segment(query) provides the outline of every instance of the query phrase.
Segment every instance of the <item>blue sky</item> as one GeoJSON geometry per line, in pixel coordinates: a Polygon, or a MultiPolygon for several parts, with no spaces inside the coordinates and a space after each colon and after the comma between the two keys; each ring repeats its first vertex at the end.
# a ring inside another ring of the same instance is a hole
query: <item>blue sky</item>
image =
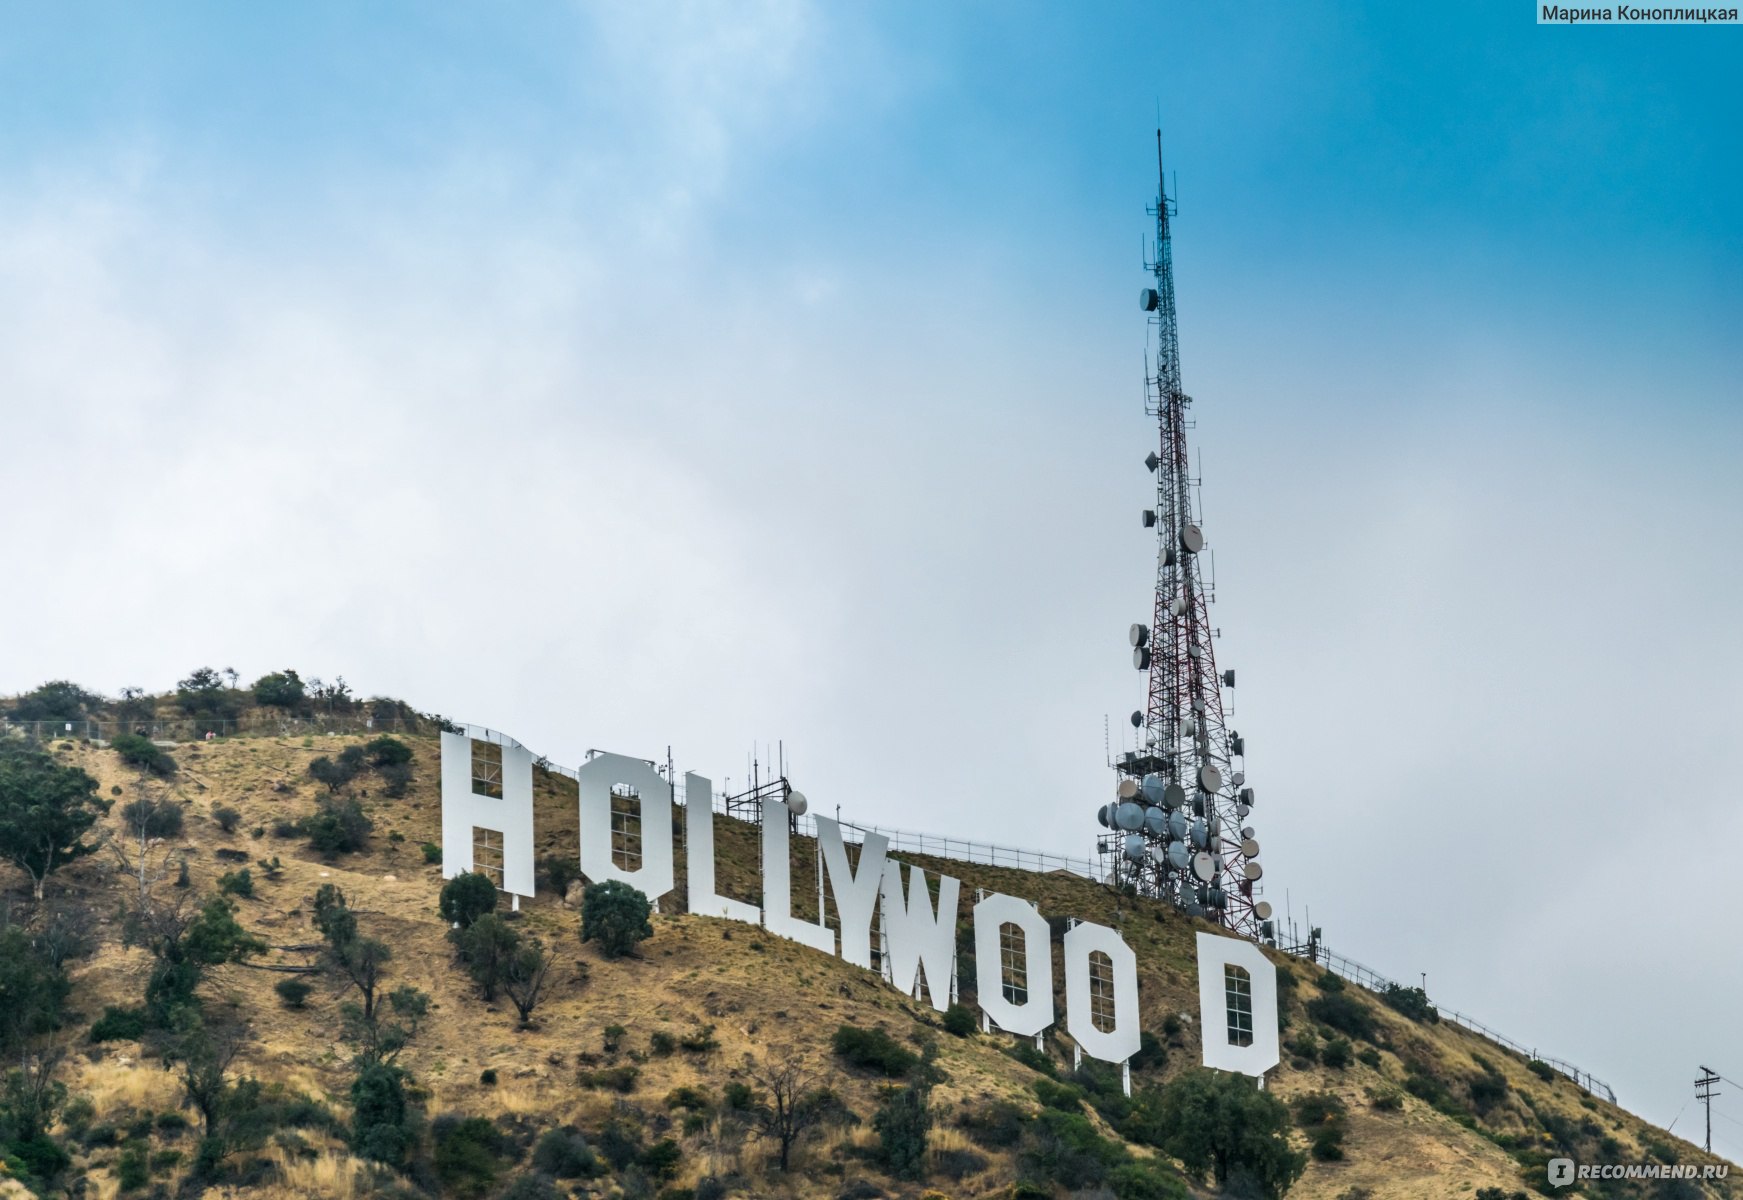
{"type": "Polygon", "coordinates": [[[1734,624],[1743,533],[1738,29],[1539,27],[1524,0],[1467,5],[834,5],[774,0],[744,5],[40,6],[7,14],[0,63],[0,469],[47,516],[13,532],[13,555],[64,582],[6,592],[0,691],[69,675],[92,687],[164,686],[199,663],[326,674],[509,732],[561,761],[599,745],[737,778],[752,743],[784,738],[806,792],[852,819],[1084,852],[1106,787],[1101,724],[1138,703],[1123,630],[1149,610],[1138,287],[1158,113],[1182,201],[1175,245],[1186,387],[1195,395],[1225,663],[1239,669],[1235,722],[1248,739],[1272,900],[1310,906],[1333,946],[1591,1070],[1654,1120],[1675,1117],[1697,1061],[1743,1074],[1743,1039],[1724,1032],[1743,957],[1710,932],[1743,895],[1711,862],[1736,841],[1743,646],[1734,624]]]}

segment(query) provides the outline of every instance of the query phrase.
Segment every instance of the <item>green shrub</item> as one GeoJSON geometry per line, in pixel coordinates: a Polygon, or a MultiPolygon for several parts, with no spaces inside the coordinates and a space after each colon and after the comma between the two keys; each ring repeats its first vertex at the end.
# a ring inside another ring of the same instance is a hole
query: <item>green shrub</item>
{"type": "Polygon", "coordinates": [[[1347,1038],[1335,1037],[1326,1042],[1321,1051],[1320,1060],[1325,1066],[1337,1070],[1343,1070],[1349,1066],[1353,1058],[1352,1044],[1347,1038]]]}
{"type": "Polygon", "coordinates": [[[954,1003],[949,1006],[944,1015],[942,1024],[947,1033],[960,1038],[966,1038],[975,1032],[977,1023],[972,1012],[960,1003],[954,1003]]]}
{"type": "Polygon", "coordinates": [[[1057,1077],[1058,1067],[1049,1056],[1027,1039],[1020,1039],[1008,1049],[1010,1056],[1031,1069],[1051,1077],[1057,1077]]]}
{"type": "Polygon", "coordinates": [[[645,894],[627,884],[613,880],[590,884],[583,894],[581,938],[582,942],[597,941],[606,957],[615,958],[634,953],[640,942],[651,936],[653,931],[649,920],[651,906],[645,894]]]}
{"type": "Polygon", "coordinates": [[[639,1068],[631,1064],[582,1072],[578,1078],[578,1082],[581,1086],[613,1091],[626,1094],[634,1091],[639,1074],[639,1068]]]}
{"type": "Polygon", "coordinates": [[[311,762],[307,773],[318,782],[327,787],[329,794],[335,794],[352,782],[360,771],[362,765],[357,759],[347,762],[343,754],[338,760],[325,756],[320,756],[311,762]]]}
{"type": "Polygon", "coordinates": [[[420,848],[426,865],[440,865],[443,860],[443,852],[440,846],[426,841],[420,848]]]}
{"type": "Polygon", "coordinates": [[[705,1110],[710,1106],[709,1098],[705,1093],[693,1087],[682,1086],[670,1091],[663,1102],[668,1109],[705,1110]]]}
{"type": "Polygon", "coordinates": [[[1034,1090],[1043,1107],[1074,1113],[1083,1111],[1083,1093],[1079,1088],[1044,1078],[1035,1081],[1034,1090]]]}
{"type": "Polygon", "coordinates": [[[1181,1181],[1151,1164],[1129,1163],[1114,1167],[1109,1173],[1107,1183],[1116,1200],[1190,1200],[1190,1193],[1181,1181]]]}
{"type": "Polygon", "coordinates": [[[663,1030],[657,1030],[650,1036],[650,1052],[654,1055],[660,1057],[670,1056],[677,1048],[676,1039],[669,1033],[663,1030]]]}
{"type": "Polygon", "coordinates": [[[287,1008],[295,1010],[304,1009],[306,1000],[312,991],[312,985],[303,979],[294,976],[282,980],[275,984],[275,991],[287,1008]]]}
{"type": "Polygon", "coordinates": [[[880,1028],[864,1029],[844,1024],[838,1028],[832,1039],[833,1052],[850,1065],[892,1078],[902,1078],[919,1062],[918,1056],[900,1045],[886,1032],[880,1028]]]}
{"type": "Polygon", "coordinates": [[[609,1054],[615,1054],[621,1047],[623,1040],[627,1035],[627,1030],[623,1025],[613,1024],[605,1027],[602,1033],[602,1045],[605,1052],[609,1054]]]}
{"type": "Polygon", "coordinates": [[[1396,984],[1388,984],[1381,996],[1387,1004],[1405,1016],[1420,1023],[1438,1023],[1440,1019],[1438,1012],[1421,987],[1406,987],[1396,984]]]}
{"type": "Polygon", "coordinates": [[[446,882],[441,890],[439,898],[439,912],[443,919],[462,930],[469,928],[482,916],[495,911],[500,894],[491,879],[482,873],[462,872],[446,882]]]}
{"type": "Polygon", "coordinates": [[[493,1124],[485,1118],[444,1115],[436,1118],[431,1127],[433,1145],[432,1164],[443,1186],[443,1194],[470,1199],[483,1196],[493,1188],[500,1168],[499,1158],[506,1148],[504,1139],[493,1124]]]}
{"type": "Polygon", "coordinates": [[[754,1095],[750,1086],[742,1082],[733,1081],[727,1083],[723,1090],[723,1102],[727,1109],[737,1112],[749,1111],[754,1102],[754,1095]]]}
{"type": "Polygon", "coordinates": [[[167,838],[181,835],[184,827],[184,814],[180,805],[167,801],[155,801],[143,798],[129,802],[121,808],[122,817],[129,830],[136,832],[143,826],[144,833],[151,838],[167,838]]]}
{"type": "Polygon", "coordinates": [[[1017,1145],[1030,1118],[1025,1110],[1011,1101],[1001,1099],[987,1101],[962,1113],[957,1119],[957,1124],[969,1138],[979,1145],[991,1149],[1002,1149],[1017,1145]]]}
{"type": "Polygon", "coordinates": [[[1478,1114],[1486,1114],[1505,1099],[1509,1089],[1505,1079],[1497,1073],[1489,1071],[1470,1080],[1467,1087],[1472,1106],[1478,1114]]]}
{"type": "Polygon", "coordinates": [[[412,748],[401,740],[390,735],[381,735],[368,742],[363,748],[363,752],[371,765],[377,768],[409,764],[413,758],[412,748]]]}
{"type": "Polygon", "coordinates": [[[493,1068],[485,1068],[480,1072],[479,1083],[483,1086],[495,1086],[498,1082],[498,1072],[493,1068]]]}
{"type": "Polygon", "coordinates": [[[409,791],[413,778],[413,767],[409,764],[402,763],[388,765],[380,768],[380,773],[383,783],[383,796],[394,799],[403,798],[409,791]]]}
{"type": "Polygon", "coordinates": [[[672,1179],[677,1173],[682,1155],[681,1149],[677,1142],[669,1138],[664,1138],[656,1142],[642,1153],[639,1160],[641,1166],[655,1179],[672,1179]]]}
{"type": "Polygon", "coordinates": [[[1547,1063],[1536,1059],[1528,1060],[1527,1068],[1542,1081],[1546,1083],[1552,1083],[1555,1079],[1558,1072],[1547,1063]]]}
{"type": "Polygon", "coordinates": [[[1286,1106],[1271,1093],[1258,1090],[1253,1081],[1245,1076],[1199,1068],[1176,1077],[1162,1091],[1158,1108],[1162,1128],[1167,1130],[1164,1149],[1194,1174],[1210,1173],[1221,1187],[1236,1175],[1248,1177],[1261,1193],[1269,1197],[1281,1196],[1301,1173],[1306,1159],[1290,1147],[1287,1136],[1289,1116],[1286,1106]]]}
{"type": "Polygon", "coordinates": [[[219,877],[217,884],[219,891],[224,894],[252,898],[254,894],[253,879],[249,869],[245,868],[237,872],[227,872],[219,877]]]}
{"type": "Polygon", "coordinates": [[[541,1135],[534,1148],[532,1162],[535,1169],[547,1175],[563,1179],[589,1178],[598,1172],[599,1166],[597,1159],[587,1142],[578,1132],[566,1129],[552,1129],[541,1135]]]}
{"type": "Polygon", "coordinates": [[[224,833],[233,833],[239,824],[242,815],[239,810],[229,806],[219,806],[212,808],[211,817],[224,833]]]}
{"type": "Polygon", "coordinates": [[[103,1015],[92,1025],[89,1039],[93,1042],[122,1041],[137,1041],[144,1035],[147,1025],[145,1011],[140,1008],[124,1008],[111,1006],[105,1008],[103,1015]]]}
{"type": "Polygon", "coordinates": [[[1167,1047],[1157,1035],[1148,1030],[1142,1030],[1140,1036],[1140,1049],[1130,1060],[1131,1070],[1136,1071],[1160,1068],[1167,1063],[1167,1047]]]}
{"type": "Polygon", "coordinates": [[[363,1066],[351,1087],[352,1111],[351,1146],[362,1157],[397,1168],[405,1162],[412,1140],[412,1132],[408,1122],[403,1073],[397,1067],[377,1063],[363,1066]]]}
{"type": "Polygon", "coordinates": [[[937,1173],[953,1181],[958,1181],[985,1170],[990,1164],[990,1160],[984,1155],[966,1148],[937,1148],[932,1151],[932,1164],[937,1173]]]}
{"type": "Polygon", "coordinates": [[[895,1178],[916,1181],[924,1178],[926,1153],[932,1121],[927,1092],[924,1088],[911,1085],[889,1091],[873,1118],[873,1127],[879,1138],[878,1160],[885,1170],[895,1178]]]}
{"type": "Polygon", "coordinates": [[[1310,1018],[1352,1038],[1360,1040],[1371,1040],[1376,1028],[1375,1018],[1363,1002],[1341,989],[1328,991],[1307,1004],[1306,1011],[1310,1018]]]}
{"type": "Polygon", "coordinates": [[[110,740],[110,747],[126,763],[156,776],[167,777],[176,773],[177,765],[172,756],[143,735],[122,733],[110,740]]]}
{"type": "Polygon", "coordinates": [[[327,856],[363,850],[374,824],[355,799],[324,798],[316,814],[302,821],[302,830],[307,837],[310,847],[327,856]]]}
{"type": "Polygon", "coordinates": [[[303,831],[303,823],[297,820],[282,817],[274,820],[272,827],[272,833],[274,837],[285,839],[300,836],[303,831]]]}
{"type": "Polygon", "coordinates": [[[1375,1109],[1385,1112],[1395,1112],[1402,1108],[1402,1095],[1396,1090],[1389,1087],[1371,1087],[1365,1090],[1370,1103],[1375,1109]]]}
{"type": "Polygon", "coordinates": [[[149,1147],[147,1143],[136,1141],[128,1143],[124,1148],[117,1164],[117,1177],[120,1190],[124,1193],[143,1188],[150,1180],[148,1161],[149,1147]]]}

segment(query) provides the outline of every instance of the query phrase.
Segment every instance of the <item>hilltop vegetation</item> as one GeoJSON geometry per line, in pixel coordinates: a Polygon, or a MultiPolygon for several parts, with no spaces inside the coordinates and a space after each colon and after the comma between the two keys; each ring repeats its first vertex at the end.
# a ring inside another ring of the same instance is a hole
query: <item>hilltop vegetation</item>
{"type": "MultiPolygon", "coordinates": [[[[943,1015],[892,990],[877,975],[746,926],[684,913],[681,887],[652,913],[637,892],[577,883],[574,783],[542,769],[535,774],[543,896],[513,913],[476,877],[441,880],[438,719],[281,670],[244,689],[233,673],[201,670],[167,695],[106,698],[55,682],[12,702],[12,735],[0,737],[0,837],[7,902],[0,925],[1,1196],[26,1185],[44,1195],[261,1197],[366,1195],[705,1197],[1264,1196],[1351,1200],[1448,1195],[1494,1200],[1547,1191],[1543,1163],[1557,1155],[1601,1161],[1706,1161],[1699,1151],[1481,1038],[1435,1021],[1425,996],[1373,994],[1279,955],[1285,1060],[1265,1090],[1197,1069],[1195,921],[1085,880],[899,855],[976,887],[1032,898],[1061,929],[1068,915],[1116,926],[1139,957],[1145,1036],[1127,1099],[1114,1069],[1074,1058],[1063,1030],[1035,1042],[979,1032],[968,904],[959,927],[959,1004],[943,1015]],[[47,796],[42,813],[16,801],[47,796]]],[[[757,831],[717,815],[718,888],[752,900],[759,875],[757,831]]],[[[1613,1183],[1588,1195],[1730,1195],[1710,1187],[1613,1183]]],[[[793,838],[795,871],[813,870],[814,843],[793,838]]],[[[799,915],[816,918],[817,895],[795,888],[799,915]]]]}

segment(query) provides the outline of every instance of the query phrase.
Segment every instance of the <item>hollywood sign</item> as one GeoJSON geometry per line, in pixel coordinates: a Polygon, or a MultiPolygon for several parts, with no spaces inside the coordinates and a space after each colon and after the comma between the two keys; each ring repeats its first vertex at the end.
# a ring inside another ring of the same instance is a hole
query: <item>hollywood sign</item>
{"type": "MultiPolygon", "coordinates": [[[[851,863],[838,821],[815,815],[819,853],[819,921],[793,915],[789,841],[791,808],[780,799],[766,799],[761,808],[761,904],[720,895],[716,887],[712,782],[686,772],[686,875],[689,912],[746,923],[869,970],[873,967],[873,920],[880,915],[878,971],[892,986],[942,1012],[956,999],[956,926],[962,896],[958,879],[938,874],[935,906],[924,870],[889,859],[887,838],[865,832],[857,864],[851,863]],[[839,933],[821,921],[824,880],[838,916],[839,933]]],[[[533,754],[517,742],[442,733],[443,876],[486,870],[514,903],[535,896],[533,754]]],[[[648,760],[597,752],[572,773],[578,784],[580,867],[588,882],[619,881],[643,892],[655,905],[675,891],[672,784],[648,760]],[[614,856],[613,799],[622,811],[633,805],[640,853],[614,856]]],[[[976,989],[983,1028],[1039,1040],[1054,1022],[1053,939],[1049,922],[1031,901],[999,893],[983,893],[972,907],[975,955],[986,982],[976,989]],[[1004,986],[1011,979],[1046,981],[1039,986],[1004,986]]],[[[1279,1061],[1275,968],[1253,943],[1201,931],[1196,942],[1204,1064],[1260,1078],[1279,1061]]],[[[1073,919],[1059,946],[1065,983],[1065,1027],[1081,1055],[1120,1065],[1129,1091],[1129,1060],[1141,1047],[1137,958],[1115,929],[1073,919]]]]}

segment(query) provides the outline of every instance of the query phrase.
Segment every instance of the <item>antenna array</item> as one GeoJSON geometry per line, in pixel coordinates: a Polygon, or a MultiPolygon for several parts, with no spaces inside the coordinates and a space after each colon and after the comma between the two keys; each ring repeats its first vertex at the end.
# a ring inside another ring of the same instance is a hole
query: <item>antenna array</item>
{"type": "Polygon", "coordinates": [[[1208,544],[1194,509],[1187,437],[1191,399],[1182,390],[1169,221],[1177,213],[1161,170],[1161,139],[1157,134],[1159,178],[1153,260],[1145,264],[1155,283],[1140,292],[1140,304],[1156,332],[1155,359],[1146,369],[1145,411],[1158,420],[1158,445],[1143,461],[1155,478],[1155,506],[1141,511],[1141,524],[1157,537],[1156,585],[1151,620],[1130,626],[1128,641],[1134,667],[1147,676],[1147,707],[1130,715],[1138,746],[1116,758],[1116,798],[1100,810],[1102,856],[1112,878],[1246,936],[1273,940],[1270,905],[1257,897],[1263,872],[1250,818],[1255,792],[1246,782],[1245,740],[1226,726],[1223,691],[1235,687],[1234,670],[1218,671],[1201,555],[1208,544]]]}

